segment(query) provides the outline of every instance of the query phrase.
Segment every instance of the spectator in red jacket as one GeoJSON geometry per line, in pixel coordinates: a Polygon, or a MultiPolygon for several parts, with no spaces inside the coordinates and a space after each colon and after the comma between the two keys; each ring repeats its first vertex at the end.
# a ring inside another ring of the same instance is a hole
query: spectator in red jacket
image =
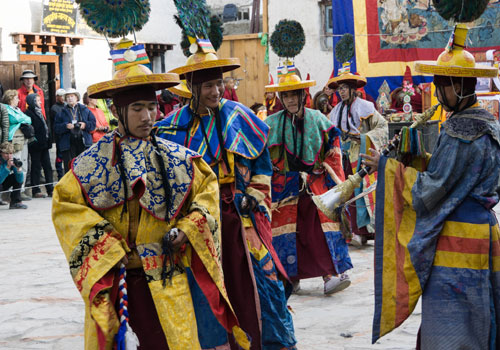
{"type": "Polygon", "coordinates": [[[225,92],[224,90],[223,98],[234,101],[239,102],[236,92],[234,79],[231,77],[226,77],[225,79],[224,77],[225,92]]]}
{"type": "Polygon", "coordinates": [[[96,126],[94,130],[89,132],[92,136],[92,142],[95,143],[106,134],[109,130],[109,125],[107,120],[103,111],[97,107],[98,100],[93,98],[89,98],[87,91],[83,97],[82,101],[92,113],[96,120],[96,126]]]}
{"type": "Polygon", "coordinates": [[[46,116],[44,104],[45,100],[43,90],[38,86],[34,82],[38,80],[38,76],[31,70],[24,70],[20,78],[22,85],[17,91],[18,91],[19,102],[18,106],[24,113],[27,109],[26,99],[29,94],[34,93],[38,94],[40,96],[42,113],[46,121],[46,116]]]}

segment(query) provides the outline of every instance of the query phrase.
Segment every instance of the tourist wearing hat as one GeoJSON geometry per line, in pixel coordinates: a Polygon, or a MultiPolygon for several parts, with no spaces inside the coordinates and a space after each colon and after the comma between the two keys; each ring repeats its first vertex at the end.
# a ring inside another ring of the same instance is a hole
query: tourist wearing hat
{"type": "Polygon", "coordinates": [[[94,116],[90,110],[84,105],[79,103],[80,95],[77,90],[73,88],[69,88],[64,95],[66,104],[55,118],[55,132],[59,139],[59,146],[64,165],[64,172],[67,173],[70,169],[70,163],[74,158],[92,145],[92,137],[91,132],[96,128],[96,121],[94,116]]]}
{"type": "MultiPolygon", "coordinates": [[[[338,292],[348,287],[351,282],[346,272],[352,267],[347,244],[338,223],[321,214],[312,200],[312,196],[321,194],[344,181],[341,157],[339,131],[320,111],[306,108],[306,89],[317,84],[312,80],[302,80],[293,62],[286,57],[278,68],[278,82],[265,87],[266,92],[277,93],[284,109],[268,117],[265,121],[270,128],[268,146],[273,167],[272,188],[273,210],[272,214],[273,242],[281,261],[293,283],[294,292],[300,291],[300,280],[317,277],[323,277],[323,294],[328,295],[338,292]]],[[[275,33],[279,33],[282,25],[289,25],[301,29],[300,22],[283,20],[276,26],[275,33]]],[[[283,47],[272,46],[275,53],[287,52],[288,42],[284,40],[283,47]]]]}
{"type": "Polygon", "coordinates": [[[137,337],[141,349],[169,349],[174,350],[201,349],[198,331],[203,325],[215,335],[232,333],[244,349],[248,349],[248,340],[238,324],[227,297],[219,258],[220,246],[218,188],[215,176],[208,166],[198,154],[174,143],[159,139],[151,132],[157,113],[156,91],[179,84],[178,74],[154,74],[145,66],[149,61],[143,45],[132,45],[131,40],[123,40],[111,51],[116,70],[112,80],[92,85],[87,90],[89,98],[111,98],[116,108],[119,121],[118,129],[106,134],[90,148],[74,159],[71,169],[56,186],[53,199],[53,221],[63,249],[70,265],[73,279],[85,302],[85,349],[137,348],[128,342],[137,337]]]}
{"type": "Polygon", "coordinates": [[[45,109],[44,104],[45,103],[43,90],[37,85],[34,83],[38,80],[38,76],[31,70],[24,70],[20,78],[22,85],[17,91],[18,91],[19,102],[18,106],[23,112],[26,111],[27,107],[26,99],[29,94],[34,93],[39,94],[41,101],[41,107],[42,113],[45,119],[46,119],[45,109]]]}
{"type": "Polygon", "coordinates": [[[416,348],[437,350],[452,349],[500,349],[500,230],[492,208],[498,203],[499,199],[495,191],[500,173],[500,126],[495,117],[479,106],[475,92],[476,78],[498,77],[498,68],[477,65],[472,54],[465,50],[467,27],[458,24],[448,46],[435,62],[416,62],[416,72],[434,75],[438,101],[449,114],[442,126],[438,140],[430,158],[425,164],[406,166],[396,160],[381,156],[373,148],[370,155],[363,155],[365,164],[378,172],[376,199],[377,204],[375,258],[375,313],[373,329],[373,342],[400,325],[413,311],[418,301],[422,297],[421,325],[416,348]]]}
{"type": "Polygon", "coordinates": [[[56,144],[56,154],[55,167],[57,172],[58,180],[60,180],[64,175],[63,162],[63,158],[61,153],[59,144],[60,142],[60,136],[55,133],[55,119],[58,114],[62,111],[65,105],[65,101],[64,97],[67,91],[61,88],[56,91],[56,100],[55,104],[51,107],[50,116],[50,121],[52,141],[56,144]]]}
{"type": "Polygon", "coordinates": [[[40,185],[41,170],[43,169],[46,184],[45,187],[48,196],[52,196],[53,188],[53,173],[50,161],[49,150],[52,146],[50,139],[50,135],[49,128],[41,112],[41,103],[39,95],[34,93],[27,96],[26,101],[28,105],[28,108],[25,113],[31,118],[33,129],[34,127],[35,141],[28,145],[31,163],[30,181],[32,187],[32,194],[33,198],[44,198],[47,196],[42,193],[40,187],[37,186],[40,185]]]}
{"type": "MultiPolygon", "coordinates": [[[[379,150],[388,142],[388,123],[376,109],[373,103],[357,96],[357,90],[366,86],[366,79],[359,74],[351,72],[349,63],[344,63],[337,76],[332,78],[328,82],[329,88],[335,90],[339,93],[341,100],[332,110],[329,117],[335,126],[341,130],[343,161],[343,165],[346,176],[353,174],[362,166],[359,160],[359,152],[366,152],[371,147],[379,150]]],[[[352,245],[360,246],[373,237],[374,231],[374,211],[375,203],[373,193],[356,201],[357,205],[349,207],[351,229],[353,236],[351,241],[352,245]]],[[[363,183],[355,192],[355,196],[367,189],[376,179],[376,174],[363,178],[363,183]]]]}
{"type": "MultiPolygon", "coordinates": [[[[224,91],[223,73],[237,69],[240,65],[238,58],[217,58],[213,44],[201,34],[191,34],[191,53],[185,65],[172,70],[185,80],[192,95],[190,103],[157,124],[159,136],[187,147],[201,154],[204,160],[211,166],[219,181],[221,204],[222,264],[227,292],[242,329],[250,336],[252,342],[251,349],[294,349],[296,343],[291,315],[287,308],[283,281],[287,276],[272,245],[271,221],[271,192],[270,183],[272,172],[270,160],[266,145],[269,128],[247,107],[239,103],[222,98],[224,91]]],[[[231,338],[231,349],[239,349],[231,338]]]]}

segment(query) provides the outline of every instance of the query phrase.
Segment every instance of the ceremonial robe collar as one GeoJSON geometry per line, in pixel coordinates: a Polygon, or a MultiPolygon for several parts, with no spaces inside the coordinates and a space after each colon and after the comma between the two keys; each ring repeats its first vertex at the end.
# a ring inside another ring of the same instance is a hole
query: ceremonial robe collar
{"type": "Polygon", "coordinates": [[[96,210],[106,210],[121,205],[125,202],[124,188],[115,154],[115,147],[119,147],[127,181],[127,192],[130,200],[134,195],[133,188],[139,181],[143,183],[144,192],[139,194],[139,203],[142,208],[159,220],[165,220],[166,202],[158,158],[157,150],[163,159],[172,193],[172,207],[169,213],[170,220],[176,217],[189,193],[194,176],[194,171],[192,159],[200,156],[177,144],[164,140],[158,139],[158,151],[149,140],[139,139],[129,136],[120,138],[116,131],[104,136],[95,144],[75,159],[72,165],[72,170],[79,183],[88,202],[96,210]]]}
{"type": "MultiPolygon", "coordinates": [[[[224,149],[248,159],[255,159],[262,153],[266,146],[269,127],[262,121],[247,107],[239,103],[221,98],[219,105],[219,115],[221,119],[222,133],[224,140],[224,149]]],[[[213,163],[207,151],[207,146],[200,126],[198,127],[194,135],[191,135],[192,130],[187,131],[187,127],[193,115],[193,111],[187,105],[177,111],[157,124],[161,135],[171,141],[184,145],[202,155],[205,161],[210,164],[213,163]]],[[[215,116],[211,115],[203,115],[201,117],[211,149],[215,157],[220,158],[220,152],[218,138],[215,126],[215,116]]]]}
{"type": "Polygon", "coordinates": [[[301,136],[294,140],[292,123],[289,119],[285,124],[285,134],[283,140],[283,119],[287,118],[285,109],[280,111],[267,118],[265,121],[271,130],[268,142],[269,148],[284,145],[288,152],[293,153],[294,143],[297,143],[297,149],[299,150],[304,147],[301,161],[307,165],[313,165],[319,158],[320,153],[326,139],[327,134],[333,130],[333,136],[340,136],[340,131],[319,111],[305,108],[304,119],[304,145],[301,144],[301,136]]]}
{"type": "Polygon", "coordinates": [[[342,132],[354,135],[361,135],[360,129],[361,121],[373,115],[376,110],[372,103],[356,96],[350,107],[342,102],[338,103],[331,112],[331,120],[335,126],[342,130],[342,132]],[[342,117],[340,114],[342,110],[342,117]],[[348,110],[350,114],[348,117],[348,110]]]}
{"type": "Polygon", "coordinates": [[[468,141],[473,141],[488,133],[496,142],[500,147],[500,128],[499,123],[494,116],[484,109],[478,106],[475,106],[455,114],[445,121],[442,125],[448,135],[468,141]]]}

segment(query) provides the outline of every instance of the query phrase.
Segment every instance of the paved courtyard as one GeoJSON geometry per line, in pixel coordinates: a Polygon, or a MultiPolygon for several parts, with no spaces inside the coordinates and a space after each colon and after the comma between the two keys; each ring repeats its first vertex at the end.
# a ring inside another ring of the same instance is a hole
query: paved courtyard
{"type": "MultiPolygon", "coordinates": [[[[51,222],[51,198],[28,201],[28,210],[8,210],[6,205],[0,207],[0,289],[0,348],[4,350],[17,349],[83,349],[83,303],[71,279],[65,258],[60,247],[51,222]]],[[[328,297],[323,296],[321,278],[302,281],[302,291],[291,297],[289,303],[293,310],[299,350],[376,349],[414,349],[420,318],[420,306],[414,313],[399,329],[381,339],[377,344],[371,345],[371,326],[373,314],[373,244],[360,249],[352,248],[351,255],[355,267],[350,273],[352,285],[344,291],[328,297]]]]}

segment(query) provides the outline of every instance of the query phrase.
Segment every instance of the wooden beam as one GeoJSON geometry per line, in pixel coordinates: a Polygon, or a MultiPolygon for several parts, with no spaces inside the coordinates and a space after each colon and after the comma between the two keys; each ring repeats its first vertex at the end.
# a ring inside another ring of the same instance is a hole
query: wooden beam
{"type": "Polygon", "coordinates": [[[254,39],[259,37],[259,33],[250,33],[252,34],[248,34],[230,35],[224,36],[224,41],[244,40],[250,39],[254,39]]]}
{"type": "Polygon", "coordinates": [[[26,40],[25,35],[21,34],[15,34],[11,36],[13,37],[12,38],[13,42],[21,45],[24,44],[26,44],[26,40]]]}
{"type": "Polygon", "coordinates": [[[46,36],[46,41],[45,39],[46,44],[51,45],[56,45],[56,37],[51,35],[50,36],[46,36]]]}

